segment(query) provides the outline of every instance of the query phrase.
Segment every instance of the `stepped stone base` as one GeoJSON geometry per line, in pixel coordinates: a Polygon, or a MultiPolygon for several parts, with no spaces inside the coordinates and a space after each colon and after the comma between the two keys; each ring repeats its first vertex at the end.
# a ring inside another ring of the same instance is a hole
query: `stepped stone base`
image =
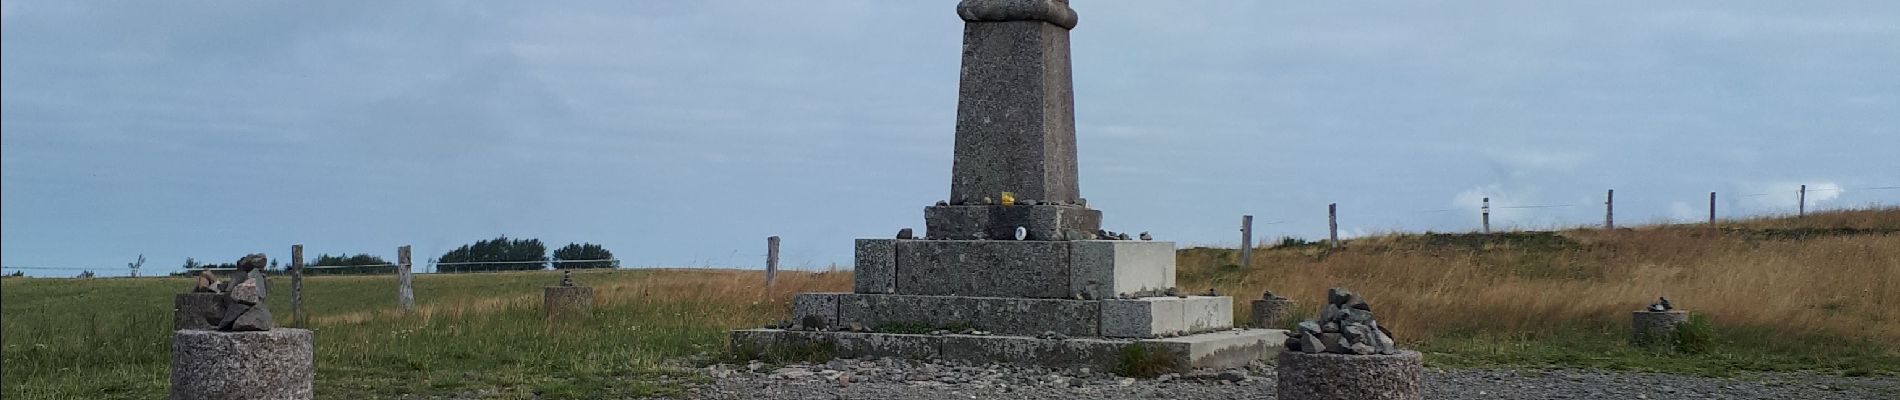
{"type": "Polygon", "coordinates": [[[1260,329],[1218,331],[1170,338],[1148,339],[1077,338],[1065,339],[1044,339],[1028,336],[1002,336],[949,334],[939,335],[750,329],[732,331],[729,344],[735,354],[750,357],[768,356],[774,354],[822,354],[842,358],[873,358],[884,357],[955,360],[984,363],[1002,363],[1064,368],[1086,367],[1109,371],[1121,370],[1129,355],[1144,354],[1148,357],[1140,362],[1171,366],[1176,370],[1238,368],[1256,360],[1270,360],[1279,353],[1287,331],[1260,329]]]}
{"type": "Polygon", "coordinates": [[[835,293],[803,293],[794,296],[793,323],[808,329],[825,329],[858,326],[875,332],[897,324],[912,330],[945,329],[955,331],[974,329],[1002,335],[1037,335],[1047,331],[1070,336],[1103,336],[1117,338],[1152,338],[1224,330],[1232,327],[1233,302],[1231,297],[1217,296],[1158,297],[1127,299],[1087,300],[835,293]]]}
{"type": "Polygon", "coordinates": [[[1176,262],[1173,242],[1092,240],[1060,241],[857,239],[853,292],[872,294],[943,295],[1072,299],[1078,296],[1089,299],[1109,299],[1123,295],[1155,295],[1175,285],[1176,262]]]}
{"type": "Polygon", "coordinates": [[[280,328],[267,331],[226,332],[203,330],[175,330],[172,346],[169,399],[313,399],[314,366],[313,359],[313,337],[309,330],[280,328]]]}

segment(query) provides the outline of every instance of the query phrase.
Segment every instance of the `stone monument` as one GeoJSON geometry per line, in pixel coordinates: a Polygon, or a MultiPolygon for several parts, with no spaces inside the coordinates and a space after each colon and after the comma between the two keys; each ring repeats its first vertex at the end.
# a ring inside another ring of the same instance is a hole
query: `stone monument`
{"type": "Polygon", "coordinates": [[[791,321],[771,328],[732,331],[730,340],[735,353],[762,354],[791,349],[827,349],[837,357],[909,357],[1110,369],[1125,361],[1125,354],[1148,354],[1157,363],[1179,369],[1236,367],[1271,357],[1279,349],[1285,330],[1234,329],[1231,297],[1177,295],[1173,242],[1128,240],[1130,236],[1101,229],[1102,212],[1088,207],[1078,187],[1068,34],[1078,19],[1065,0],[964,0],[956,12],[966,23],[949,199],[924,208],[925,235],[920,238],[900,232],[898,239],[860,239],[856,241],[854,284],[852,293],[803,293],[795,296],[791,321]]]}
{"type": "Polygon", "coordinates": [[[579,286],[575,284],[571,277],[571,271],[563,271],[561,283],[557,286],[549,286],[544,288],[544,316],[548,317],[571,316],[583,316],[591,314],[591,310],[594,302],[594,295],[591,287],[579,286]]]}
{"type": "Polygon", "coordinates": [[[1677,327],[1689,321],[1689,313],[1674,308],[1672,303],[1665,297],[1659,297],[1658,302],[1650,305],[1644,310],[1632,312],[1632,343],[1642,345],[1666,342],[1672,339],[1677,327]]]}
{"type": "Polygon", "coordinates": [[[1398,349],[1389,330],[1378,325],[1368,304],[1358,295],[1341,287],[1328,290],[1328,302],[1318,319],[1301,322],[1286,344],[1287,349],[1280,354],[1277,365],[1277,398],[1283,400],[1415,400],[1422,398],[1422,359],[1418,352],[1398,349]]]}
{"type": "MultiPolygon", "coordinates": [[[[311,399],[314,379],[313,338],[309,330],[275,328],[256,279],[248,279],[251,272],[264,268],[267,258],[262,254],[252,254],[238,260],[238,270],[226,293],[188,293],[192,295],[210,294],[219,296],[215,313],[198,312],[185,318],[202,322],[206,325],[175,330],[172,346],[169,399],[311,399]]],[[[199,287],[204,288],[206,275],[201,275],[199,287]]],[[[183,305],[176,313],[185,314],[183,305]]]]}

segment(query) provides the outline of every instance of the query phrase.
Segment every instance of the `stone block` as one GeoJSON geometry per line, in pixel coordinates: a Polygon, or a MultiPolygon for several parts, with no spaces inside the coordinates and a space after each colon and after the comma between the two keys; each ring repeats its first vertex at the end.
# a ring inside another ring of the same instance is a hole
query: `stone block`
{"type": "Polygon", "coordinates": [[[1155,356],[1170,358],[1165,362],[1183,373],[1195,368],[1239,368],[1277,353],[1286,331],[1272,330],[1252,330],[1213,332],[1166,339],[1135,340],[1094,338],[1044,339],[1029,336],[948,334],[944,335],[792,331],[769,329],[750,329],[731,331],[730,345],[736,354],[768,358],[772,351],[830,351],[835,357],[850,358],[895,357],[925,359],[936,358],[983,363],[1002,363],[1062,368],[1089,367],[1110,372],[1121,365],[1123,353],[1133,346],[1142,346],[1152,350],[1155,356]]]}
{"type": "Polygon", "coordinates": [[[583,317],[591,315],[595,297],[591,287],[579,286],[546,286],[544,290],[544,317],[583,317]]]}
{"type": "Polygon", "coordinates": [[[1034,335],[1049,331],[1075,336],[1098,336],[1099,302],[1078,300],[986,297],[851,294],[839,299],[839,323],[845,325],[856,323],[871,329],[896,325],[904,325],[926,329],[967,327],[1004,335],[1034,335]]]}
{"type": "Polygon", "coordinates": [[[802,293],[794,295],[793,306],[792,323],[808,329],[826,329],[840,326],[839,313],[840,298],[849,294],[841,293],[802,293]]]}
{"type": "Polygon", "coordinates": [[[835,348],[839,357],[857,358],[862,359],[887,357],[891,358],[928,359],[940,357],[945,339],[943,336],[912,334],[893,334],[834,332],[837,342],[835,348]]]}
{"type": "Polygon", "coordinates": [[[897,293],[911,295],[950,295],[996,297],[1067,298],[1072,296],[1067,284],[1070,280],[1070,242],[1051,241],[945,240],[905,240],[896,242],[897,293]]]}
{"type": "Polygon", "coordinates": [[[1632,312],[1632,342],[1638,344],[1645,344],[1668,340],[1672,337],[1677,326],[1689,322],[1689,313],[1679,310],[1657,312],[1647,311],[1638,311],[1632,312]]]}
{"type": "Polygon", "coordinates": [[[222,294],[205,292],[179,293],[174,298],[174,330],[192,329],[197,330],[215,330],[223,317],[222,294]]]}
{"type": "Polygon", "coordinates": [[[1106,337],[1129,338],[1150,338],[1179,335],[1186,333],[1186,324],[1183,318],[1183,299],[1172,297],[1150,297],[1134,299],[1113,299],[1101,301],[1101,334],[1106,337]]]}
{"type": "Polygon", "coordinates": [[[1075,338],[1059,340],[1022,336],[989,336],[945,335],[941,358],[982,363],[994,362],[1035,365],[1064,368],[1085,367],[1107,370],[1116,367],[1125,348],[1136,343],[1125,340],[1075,338]]]}
{"type": "Polygon", "coordinates": [[[1194,333],[1228,329],[1232,327],[1233,315],[1233,302],[1231,297],[1221,296],[1191,296],[1181,299],[1183,306],[1183,319],[1186,331],[1194,333]]]}
{"type": "Polygon", "coordinates": [[[1176,260],[1173,242],[1152,241],[1087,240],[1071,242],[1070,275],[1070,291],[1086,293],[1092,298],[1101,299],[1114,298],[1121,294],[1140,295],[1153,295],[1175,286],[1176,260]]]}
{"type": "Polygon", "coordinates": [[[857,293],[896,293],[897,266],[896,261],[896,239],[857,239],[855,245],[855,261],[853,275],[853,291],[857,293]]]}
{"type": "Polygon", "coordinates": [[[1092,233],[1100,229],[1101,211],[1073,205],[951,205],[926,207],[925,214],[927,237],[939,239],[969,240],[980,239],[1014,240],[1014,228],[1019,227],[1026,228],[1026,240],[1067,240],[1063,233],[1070,230],[1092,233]]]}
{"type": "Polygon", "coordinates": [[[225,332],[202,330],[179,330],[174,332],[170,365],[169,399],[313,399],[314,366],[312,334],[309,330],[284,328],[265,331],[225,332]]]}
{"type": "Polygon", "coordinates": [[[1243,367],[1255,360],[1269,360],[1281,351],[1288,331],[1267,329],[1247,329],[1210,332],[1177,337],[1142,340],[1143,344],[1175,356],[1183,367],[1193,369],[1218,369],[1243,367]]]}
{"type": "Polygon", "coordinates": [[[1403,350],[1400,354],[1386,355],[1311,354],[1299,352],[1285,352],[1279,355],[1277,365],[1277,398],[1284,400],[1422,400],[1422,365],[1420,353],[1403,350]]]}

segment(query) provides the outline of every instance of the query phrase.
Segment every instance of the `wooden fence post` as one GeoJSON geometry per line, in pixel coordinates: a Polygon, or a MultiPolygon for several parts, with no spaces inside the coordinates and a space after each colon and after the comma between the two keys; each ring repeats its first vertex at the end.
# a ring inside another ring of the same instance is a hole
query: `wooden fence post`
{"type": "Polygon", "coordinates": [[[1491,232],[1489,217],[1490,213],[1489,198],[1486,197],[1482,199],[1483,203],[1481,207],[1482,221],[1483,234],[1490,234],[1491,232]]]}
{"type": "Polygon", "coordinates": [[[399,305],[404,312],[410,312],[414,311],[414,294],[412,288],[411,246],[405,245],[399,247],[397,256],[398,260],[398,264],[397,268],[399,284],[398,293],[398,301],[399,305]]]}
{"type": "Polygon", "coordinates": [[[1337,230],[1337,222],[1336,218],[1337,214],[1337,203],[1330,203],[1328,207],[1329,235],[1329,241],[1331,249],[1337,249],[1339,246],[1339,242],[1337,230]]]}
{"type": "Polygon", "coordinates": [[[1806,184],[1801,184],[1798,194],[1798,216],[1805,216],[1805,202],[1806,184]]]}
{"type": "Polygon", "coordinates": [[[1609,231],[1613,231],[1614,229],[1613,208],[1614,198],[1614,189],[1609,189],[1606,194],[1605,210],[1606,210],[1604,225],[1604,230],[1609,231]]]}
{"type": "Polygon", "coordinates": [[[291,306],[293,314],[292,325],[298,328],[307,328],[307,318],[303,309],[302,292],[302,283],[304,271],[303,244],[293,244],[291,251],[291,302],[291,306]]]}
{"type": "Polygon", "coordinates": [[[768,252],[767,251],[765,286],[769,289],[774,285],[779,266],[779,255],[780,237],[775,235],[767,238],[768,252]]]}
{"type": "Polygon", "coordinates": [[[1253,220],[1253,216],[1249,215],[1243,215],[1240,229],[1241,233],[1240,265],[1244,268],[1250,267],[1253,245],[1251,237],[1251,227],[1253,220]]]}

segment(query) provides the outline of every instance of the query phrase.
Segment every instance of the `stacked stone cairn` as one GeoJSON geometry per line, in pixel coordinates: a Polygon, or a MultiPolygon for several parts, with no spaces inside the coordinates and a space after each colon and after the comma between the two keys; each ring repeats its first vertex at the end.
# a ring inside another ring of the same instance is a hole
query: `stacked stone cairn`
{"type": "Polygon", "coordinates": [[[1288,351],[1366,355],[1373,354],[1397,354],[1398,350],[1389,330],[1378,325],[1368,304],[1357,294],[1343,288],[1330,288],[1328,292],[1328,304],[1323,308],[1319,319],[1300,322],[1295,333],[1288,338],[1285,346],[1288,351]]]}
{"type": "Polygon", "coordinates": [[[562,317],[577,317],[591,315],[592,308],[594,301],[594,295],[591,287],[577,285],[573,280],[570,271],[562,271],[562,278],[558,286],[549,286],[544,288],[544,315],[549,318],[562,317]]]}
{"type": "Polygon", "coordinates": [[[1277,352],[1285,330],[1239,329],[1233,324],[1233,298],[1176,288],[1175,244],[1142,232],[1139,236],[1103,229],[1103,211],[1091,208],[1079,189],[1069,36],[1078,19],[1066,0],[962,0],[955,9],[965,25],[948,198],[923,208],[923,233],[904,228],[893,238],[857,239],[851,293],[800,293],[794,297],[791,319],[766,328],[733,330],[730,343],[735,353],[770,357],[774,354],[811,354],[818,351],[840,358],[910,358],[1094,368],[1117,367],[1132,349],[1153,357],[1142,364],[1182,369],[1243,367],[1277,352]]]}
{"type": "Polygon", "coordinates": [[[1284,400],[1312,400],[1421,399],[1422,366],[1420,353],[1398,349],[1388,330],[1378,325],[1368,304],[1357,294],[1342,288],[1333,288],[1328,290],[1328,301],[1317,320],[1302,321],[1286,343],[1286,350],[1280,354],[1277,366],[1277,398],[1284,400]]]}
{"type": "Polygon", "coordinates": [[[1669,339],[1678,326],[1689,321],[1689,313],[1676,309],[1666,297],[1659,297],[1657,302],[1650,305],[1643,310],[1632,312],[1632,343],[1643,345],[1657,343],[1669,339]]]}
{"type": "Polygon", "coordinates": [[[312,334],[307,330],[275,328],[258,280],[252,274],[263,269],[268,259],[264,254],[251,254],[240,259],[234,278],[223,293],[219,293],[217,279],[207,271],[201,274],[192,293],[181,294],[176,300],[175,315],[178,319],[172,345],[169,399],[311,399],[314,378],[312,334]],[[206,295],[214,297],[215,301],[206,301],[206,295]]]}

